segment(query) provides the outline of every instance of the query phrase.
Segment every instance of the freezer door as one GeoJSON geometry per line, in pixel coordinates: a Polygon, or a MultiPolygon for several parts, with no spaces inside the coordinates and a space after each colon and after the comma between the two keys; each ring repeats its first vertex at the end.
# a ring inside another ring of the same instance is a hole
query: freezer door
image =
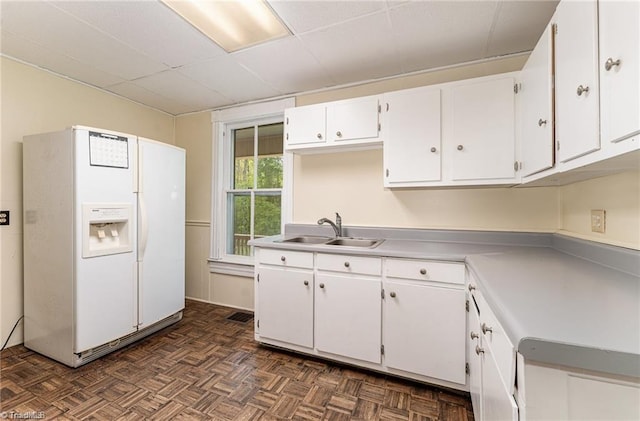
{"type": "MultiPolygon", "coordinates": [[[[136,222],[136,201],[133,159],[135,155],[137,138],[133,136],[88,129],[74,129],[74,181],[75,185],[74,200],[74,289],[73,293],[74,309],[74,352],[78,353],[111,342],[136,331],[137,327],[137,292],[135,244],[136,222]]],[[[50,271],[57,271],[57,267],[50,267],[50,271]]],[[[57,247],[52,242],[49,247],[57,247]]]]}
{"type": "Polygon", "coordinates": [[[185,296],[185,151],[180,148],[146,139],[138,138],[138,244],[139,290],[138,313],[140,328],[146,327],[183,309],[185,296]]]}

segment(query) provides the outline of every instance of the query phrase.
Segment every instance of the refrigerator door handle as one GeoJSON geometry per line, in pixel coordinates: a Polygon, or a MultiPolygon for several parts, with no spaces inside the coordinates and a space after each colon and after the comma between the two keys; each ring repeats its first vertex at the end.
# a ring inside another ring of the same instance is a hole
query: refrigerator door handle
{"type": "Polygon", "coordinates": [[[142,262],[144,259],[144,255],[146,250],[148,237],[148,218],[144,196],[144,195],[141,191],[138,195],[138,205],[140,216],[139,220],[140,228],[140,232],[138,244],[138,262],[142,262]]]}

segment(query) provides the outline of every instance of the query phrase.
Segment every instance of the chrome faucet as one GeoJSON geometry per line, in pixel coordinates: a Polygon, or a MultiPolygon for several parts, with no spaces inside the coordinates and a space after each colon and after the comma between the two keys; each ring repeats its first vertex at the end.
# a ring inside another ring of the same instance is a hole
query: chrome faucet
{"type": "Polygon", "coordinates": [[[342,223],[341,216],[336,211],[336,220],[334,224],[334,222],[327,218],[322,218],[317,221],[318,225],[323,225],[321,224],[327,223],[331,225],[334,230],[336,238],[341,237],[342,237],[342,223]]]}

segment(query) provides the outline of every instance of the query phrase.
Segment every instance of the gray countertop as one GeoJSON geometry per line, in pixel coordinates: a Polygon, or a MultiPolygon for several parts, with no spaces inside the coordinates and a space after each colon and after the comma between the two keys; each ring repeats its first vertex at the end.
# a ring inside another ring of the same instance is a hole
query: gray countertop
{"type": "MultiPolygon", "coordinates": [[[[396,232],[382,230],[369,233],[387,239],[376,248],[368,249],[319,245],[302,245],[279,242],[283,237],[270,237],[251,241],[252,246],[261,247],[361,255],[457,261],[465,261],[477,279],[479,288],[517,350],[528,360],[561,365],[616,374],[640,377],[640,278],[637,273],[630,274],[553,248],[553,240],[546,241],[537,234],[532,236],[502,233],[488,242],[479,241],[477,237],[468,237],[469,243],[458,233],[452,234],[455,241],[441,241],[447,235],[437,235],[438,241],[431,241],[430,234],[406,238],[392,238],[396,232]],[[526,246],[530,241],[536,246],[526,246]]],[[[636,264],[640,265],[640,254],[624,249],[620,251],[634,269],[636,264]]]]}

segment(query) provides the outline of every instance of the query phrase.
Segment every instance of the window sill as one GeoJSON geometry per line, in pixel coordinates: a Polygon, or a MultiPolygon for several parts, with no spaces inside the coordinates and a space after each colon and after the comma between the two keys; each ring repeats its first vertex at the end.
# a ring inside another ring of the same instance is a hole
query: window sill
{"type": "Polygon", "coordinates": [[[254,274],[254,265],[248,264],[244,264],[225,262],[218,260],[208,260],[209,264],[209,269],[210,273],[214,273],[253,278],[254,274]]]}

